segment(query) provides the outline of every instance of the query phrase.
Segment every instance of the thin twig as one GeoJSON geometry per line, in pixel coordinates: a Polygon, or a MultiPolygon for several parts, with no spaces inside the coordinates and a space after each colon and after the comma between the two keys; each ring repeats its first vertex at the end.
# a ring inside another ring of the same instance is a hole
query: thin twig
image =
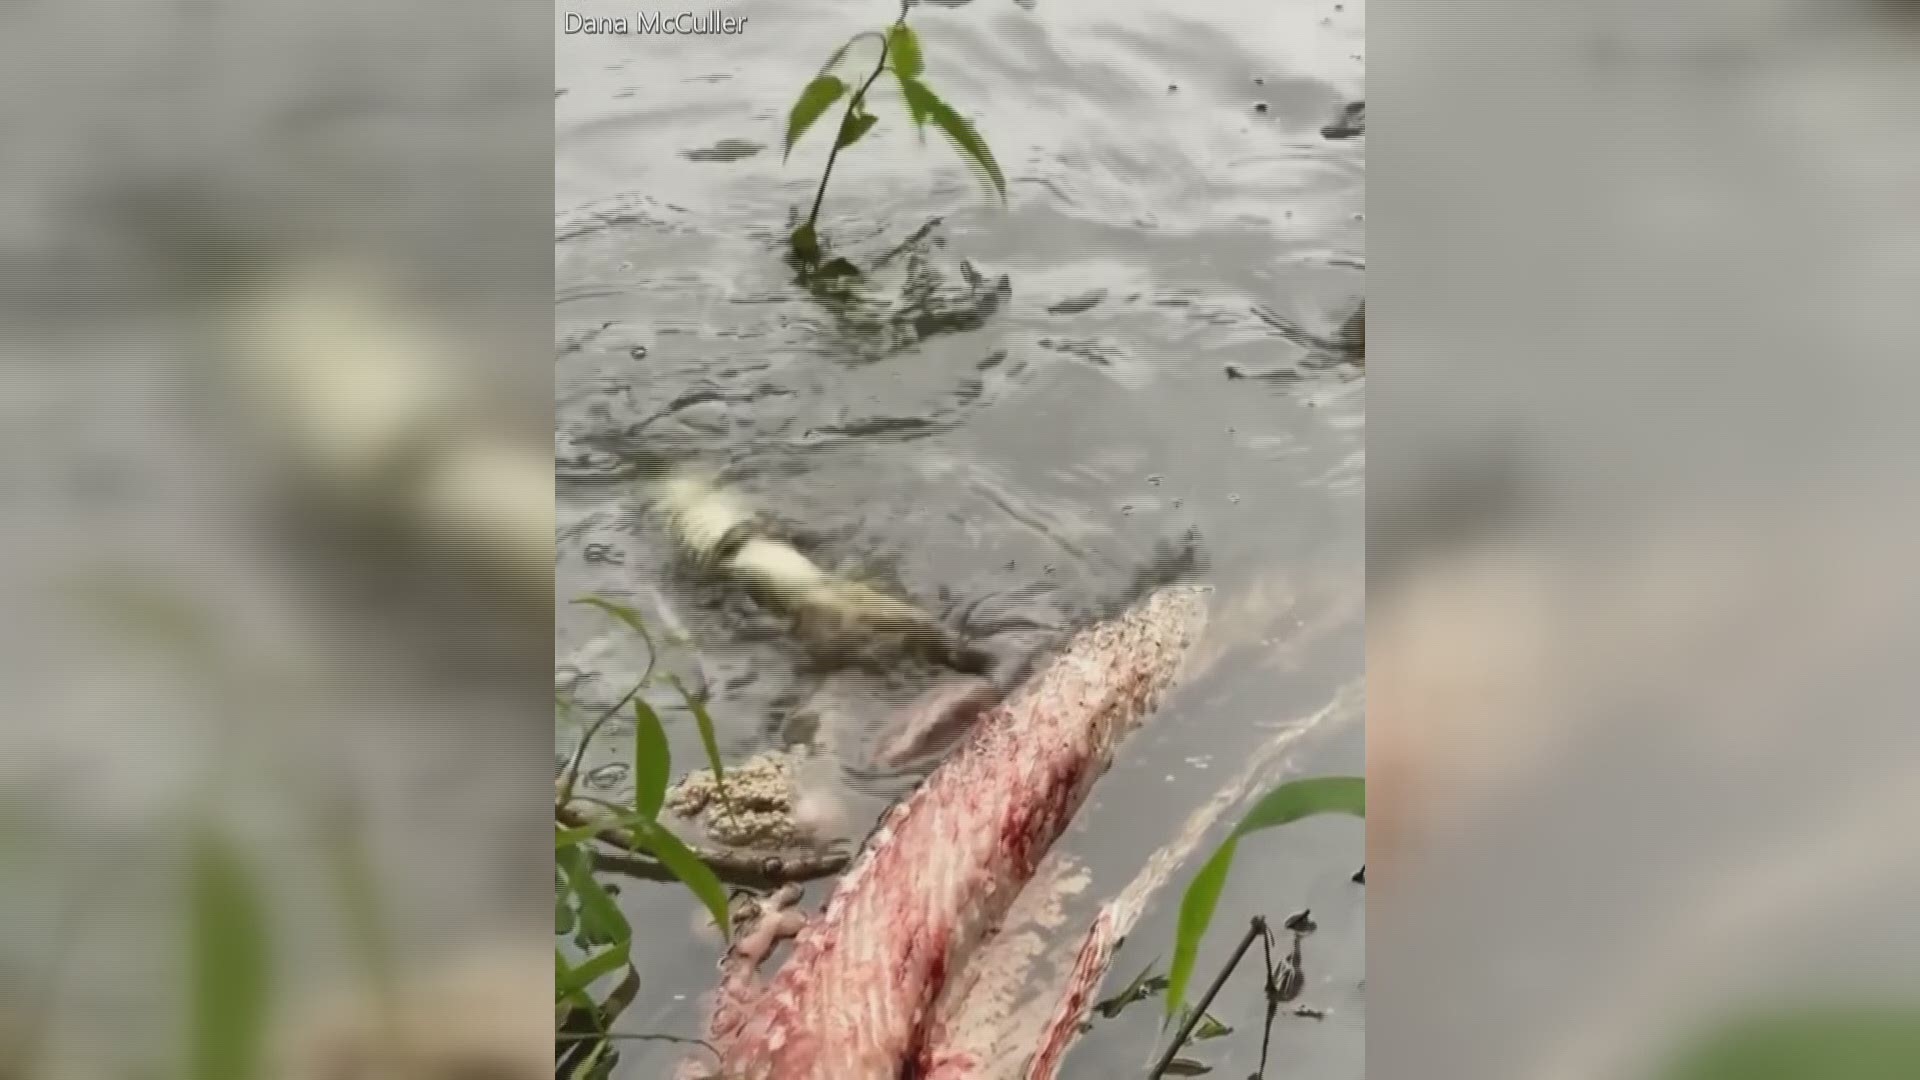
{"type": "Polygon", "coordinates": [[[1277,991],[1272,953],[1272,936],[1270,932],[1262,935],[1264,952],[1266,1013],[1259,1064],[1253,1080],[1261,1080],[1264,1076],[1269,1057],[1270,1042],[1274,1023],[1281,1003],[1280,996],[1277,991]]]}
{"type": "Polygon", "coordinates": [[[1213,1000],[1255,940],[1269,934],[1264,917],[1256,916],[1251,919],[1249,928],[1229,959],[1197,1004],[1192,1008],[1175,1037],[1150,1074],[1150,1080],[1157,1080],[1164,1075],[1197,1026],[1201,1017],[1205,1015],[1213,1000]]]}
{"type": "Polygon", "coordinates": [[[719,1052],[711,1043],[703,1039],[662,1034],[619,1032],[602,1033],[561,1033],[556,1035],[556,1042],[581,1042],[591,1040],[658,1042],[698,1046],[719,1058],[719,1052]]]}
{"type": "MultiPolygon", "coordinates": [[[[853,852],[841,846],[814,852],[793,851],[758,855],[689,845],[695,855],[726,882],[754,887],[812,880],[831,876],[846,868],[853,852]]],[[[645,851],[645,846],[632,831],[585,811],[583,804],[616,813],[626,813],[628,809],[603,801],[576,797],[571,803],[555,807],[556,822],[568,828],[599,826],[595,838],[618,850],[590,849],[597,868],[650,880],[669,881],[679,878],[645,851]]]]}

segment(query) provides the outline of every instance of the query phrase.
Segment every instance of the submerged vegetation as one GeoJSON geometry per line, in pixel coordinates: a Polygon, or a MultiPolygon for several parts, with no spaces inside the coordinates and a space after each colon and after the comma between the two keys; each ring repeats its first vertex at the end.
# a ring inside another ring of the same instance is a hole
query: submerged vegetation
{"type": "Polygon", "coordinates": [[[922,140],[928,123],[937,128],[1001,200],[1006,200],[1006,180],[988,145],[973,125],[933,90],[927,80],[925,56],[918,37],[906,20],[914,0],[904,0],[897,20],[884,30],[860,32],[836,49],[816,77],[800,93],[789,112],[783,152],[787,157],[808,131],[841,99],[847,100],[808,215],[789,237],[793,254],[802,265],[826,271],[854,272],[851,265],[837,259],[822,265],[822,247],[817,229],[818,219],[838,156],[872,131],[878,119],[868,108],[868,95],[883,75],[892,74],[908,117],[922,140]],[[859,78],[858,87],[837,72],[856,46],[866,42],[876,43],[880,54],[870,72],[859,78]]]}

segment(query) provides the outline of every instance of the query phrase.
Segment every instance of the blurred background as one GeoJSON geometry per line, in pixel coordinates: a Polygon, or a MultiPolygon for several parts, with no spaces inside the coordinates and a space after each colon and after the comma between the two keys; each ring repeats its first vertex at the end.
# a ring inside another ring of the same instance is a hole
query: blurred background
{"type": "Polygon", "coordinates": [[[0,18],[0,383],[0,633],[0,1074],[25,1077],[238,1076],[413,1076],[536,1075],[550,1062],[545,880],[551,747],[547,726],[553,494],[545,441],[550,409],[551,40],[547,11],[522,5],[83,0],[8,4],[0,18]]]}
{"type": "Polygon", "coordinates": [[[1374,359],[1369,450],[1369,773],[1376,789],[1371,845],[1369,1071],[1377,1077],[1914,1076],[1920,856],[1911,826],[1920,805],[1913,648],[1916,285],[1920,285],[1919,24],[1909,3],[1410,3],[1373,5],[1370,219],[1374,359]]]}

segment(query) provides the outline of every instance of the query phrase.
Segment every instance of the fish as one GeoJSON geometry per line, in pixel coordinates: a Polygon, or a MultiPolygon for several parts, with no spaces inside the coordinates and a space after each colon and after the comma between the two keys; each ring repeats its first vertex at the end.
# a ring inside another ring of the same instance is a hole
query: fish
{"type": "Polygon", "coordinates": [[[756,972],[769,947],[761,932],[723,959],[721,984],[712,999],[708,1039],[718,1058],[689,1058],[682,1077],[736,1080],[888,1080],[931,1070],[931,1037],[942,992],[987,940],[1110,764],[1119,742],[1151,714],[1177,679],[1206,622],[1210,588],[1176,583],[1158,588],[1119,616],[1078,631],[1005,700],[983,713],[965,738],[915,791],[888,811],[820,914],[803,922],[787,909],[768,911],[758,925],[790,931],[795,941],[785,964],[764,982],[756,972]]]}

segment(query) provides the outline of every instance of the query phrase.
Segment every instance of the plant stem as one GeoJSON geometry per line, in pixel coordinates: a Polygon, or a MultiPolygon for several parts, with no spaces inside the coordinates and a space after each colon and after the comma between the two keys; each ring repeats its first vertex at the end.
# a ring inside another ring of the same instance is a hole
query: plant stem
{"type": "MultiPolygon", "coordinates": [[[[592,722],[583,733],[558,786],[557,801],[563,804],[570,801],[590,743],[604,725],[634,698],[646,684],[645,677],[624,696],[592,722]]],[[[650,661],[648,675],[652,673],[650,661]]]]}
{"type": "Polygon", "coordinates": [[[1272,936],[1263,934],[1264,967],[1266,972],[1265,983],[1266,1012],[1259,1065],[1251,1080],[1264,1080],[1269,1054],[1271,1035],[1281,1000],[1277,990],[1274,964],[1272,957],[1272,936]]]}
{"type": "Polygon", "coordinates": [[[1216,996],[1255,940],[1267,938],[1268,930],[1264,917],[1256,916],[1251,919],[1248,930],[1227,962],[1217,975],[1205,993],[1189,1013],[1175,1037],[1149,1075],[1150,1080],[1157,1080],[1165,1074],[1180,1050],[1186,1043],[1216,996]]]}
{"type": "MultiPolygon", "coordinates": [[[[855,109],[862,106],[866,94],[886,69],[890,45],[887,35],[882,35],[882,47],[879,59],[874,70],[863,85],[850,99],[840,127],[836,134],[806,225],[809,230],[814,230],[834,166],[841,148],[841,137],[855,109]]],[[[904,22],[904,7],[901,18],[904,22]]]]}

